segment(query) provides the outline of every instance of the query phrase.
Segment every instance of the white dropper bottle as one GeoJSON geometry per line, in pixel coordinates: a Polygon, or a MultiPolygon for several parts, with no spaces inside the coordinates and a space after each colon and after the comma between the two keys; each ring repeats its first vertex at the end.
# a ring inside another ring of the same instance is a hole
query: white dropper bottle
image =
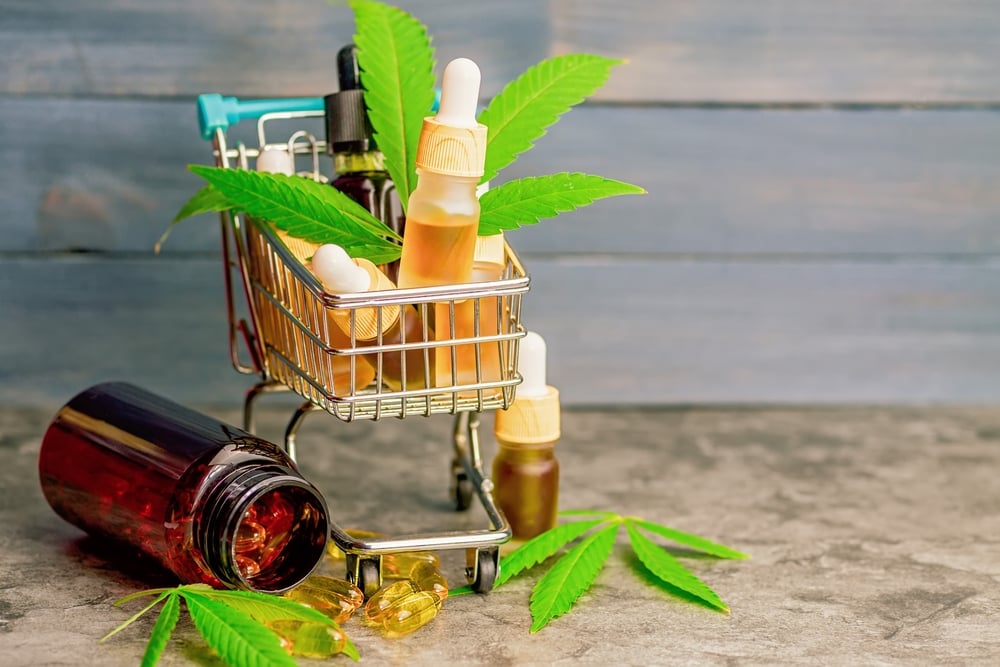
{"type": "Polygon", "coordinates": [[[519,345],[518,368],[523,381],[516,391],[516,398],[508,409],[496,412],[494,434],[499,448],[491,468],[497,505],[509,522],[515,540],[527,540],[555,526],[558,507],[559,465],[553,451],[561,433],[559,391],[546,382],[546,343],[538,333],[528,332],[519,345]]]}
{"type": "Polygon", "coordinates": [[[448,63],[443,75],[441,101],[437,117],[425,117],[416,155],[417,186],[409,198],[398,281],[400,288],[470,283],[476,243],[480,211],[476,188],[484,170],[487,128],[475,120],[481,76],[478,66],[470,59],[460,58],[448,63]]]}
{"type": "MultiPolygon", "coordinates": [[[[323,285],[325,290],[332,294],[347,294],[396,289],[392,281],[369,260],[362,258],[351,258],[340,245],[326,244],[319,247],[312,256],[311,267],[313,272],[323,285]]],[[[381,318],[377,307],[354,308],[354,334],[356,339],[362,341],[372,340],[393,327],[399,319],[400,308],[396,305],[382,306],[381,318]]],[[[351,309],[329,309],[332,319],[345,334],[351,335],[351,309]]]]}

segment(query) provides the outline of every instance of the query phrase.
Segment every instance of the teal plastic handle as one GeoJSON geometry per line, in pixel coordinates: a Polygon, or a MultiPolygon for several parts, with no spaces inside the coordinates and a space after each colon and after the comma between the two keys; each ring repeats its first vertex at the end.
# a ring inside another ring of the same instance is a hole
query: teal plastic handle
{"type": "Polygon", "coordinates": [[[257,118],[268,113],[287,112],[324,111],[324,98],[290,98],[241,101],[235,97],[225,97],[216,93],[198,95],[197,101],[199,125],[202,138],[211,141],[216,129],[225,130],[243,120],[257,118]]]}

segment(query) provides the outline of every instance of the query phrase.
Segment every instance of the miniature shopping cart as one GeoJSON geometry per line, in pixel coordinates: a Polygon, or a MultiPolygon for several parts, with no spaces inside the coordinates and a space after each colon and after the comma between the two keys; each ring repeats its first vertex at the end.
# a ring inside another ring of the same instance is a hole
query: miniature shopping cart
{"type": "MultiPolygon", "coordinates": [[[[347,574],[369,597],[381,584],[381,555],[408,551],[465,549],[466,574],[474,591],[489,592],[499,574],[499,545],[511,539],[510,527],[493,500],[491,480],[484,475],[478,437],[478,412],[508,408],[521,377],[516,373],[519,341],[525,334],[519,320],[522,295],[529,290],[529,278],[513,250],[504,244],[505,265],[501,279],[489,282],[349,294],[329,294],[303,263],[305,253],[291,240],[265,223],[227,210],[221,214],[222,244],[231,361],[237,372],[259,376],[260,380],[247,394],[244,405],[244,428],[254,431],[253,403],[260,394],[291,390],[306,399],[289,420],[285,435],[285,449],[294,459],[296,431],[308,413],[322,410],[343,421],[412,417],[446,413],[455,417],[451,488],[456,509],[466,510],[477,495],[489,519],[489,529],[377,538],[356,538],[332,521],[331,538],[347,556],[347,574]],[[356,326],[362,311],[366,316],[416,318],[417,326],[400,326],[394,339],[379,333],[374,340],[360,340],[356,326]],[[428,323],[443,306],[453,320],[456,308],[470,308],[474,315],[473,335],[457,338],[454,324],[447,328],[448,338],[431,331],[428,323]],[[432,377],[433,358],[442,354],[450,355],[455,369],[458,350],[474,352],[475,378],[432,377]],[[486,376],[484,359],[499,355],[500,374],[486,376]],[[388,367],[399,367],[402,377],[394,386],[384,381],[388,367]],[[331,322],[334,316],[350,322],[350,335],[336,331],[331,322]],[[375,379],[365,387],[357,386],[363,370],[375,368],[375,379]],[[248,316],[237,314],[237,292],[242,285],[248,316]]],[[[245,102],[211,93],[198,98],[200,128],[204,139],[211,141],[217,166],[249,170],[264,150],[286,149],[307,167],[305,175],[322,181],[318,157],[326,152],[326,143],[301,129],[281,141],[269,141],[267,134],[273,120],[297,125],[324,115],[323,99],[311,98],[245,102]],[[227,142],[227,130],[241,120],[257,119],[257,146],[227,142]]]]}

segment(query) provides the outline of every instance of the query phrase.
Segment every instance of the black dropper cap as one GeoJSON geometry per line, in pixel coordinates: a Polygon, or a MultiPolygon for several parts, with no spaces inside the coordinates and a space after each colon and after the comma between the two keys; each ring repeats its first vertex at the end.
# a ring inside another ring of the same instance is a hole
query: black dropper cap
{"type": "Polygon", "coordinates": [[[361,152],[377,150],[371,126],[368,120],[361,89],[356,45],[350,44],[340,49],[337,55],[337,63],[339,92],[324,96],[328,150],[331,154],[338,153],[361,152]]]}

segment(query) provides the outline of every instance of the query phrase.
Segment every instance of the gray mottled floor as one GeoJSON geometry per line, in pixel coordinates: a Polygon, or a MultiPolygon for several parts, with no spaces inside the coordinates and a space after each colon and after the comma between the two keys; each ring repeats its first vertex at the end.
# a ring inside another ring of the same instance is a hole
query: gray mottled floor
{"type": "MultiPolygon", "coordinates": [[[[986,664],[1000,656],[1000,420],[1000,408],[682,409],[567,412],[559,452],[563,468],[563,507],[612,509],[695,531],[753,554],[744,562],[689,560],[690,566],[732,606],[729,617],[667,596],[636,578],[623,537],[594,587],[571,612],[532,637],[527,603],[532,579],[516,580],[486,597],[466,596],[448,601],[438,619],[415,635],[396,641],[385,640],[352,621],[347,627],[368,664],[611,664],[701,663],[706,664],[986,664]]],[[[137,665],[152,618],[98,647],[97,639],[128,615],[110,605],[117,597],[156,582],[148,576],[120,574],[105,552],[50,512],[38,490],[34,468],[42,429],[50,414],[29,411],[0,411],[0,489],[0,661],[5,665],[137,665]]],[[[447,509],[448,418],[343,425],[321,415],[308,421],[301,437],[303,470],[325,490],[336,518],[342,525],[387,530],[482,527],[482,513],[455,514],[447,509]]],[[[209,664],[189,623],[183,620],[161,664],[209,664]]],[[[271,407],[262,420],[264,434],[280,433],[285,410],[271,407]]],[[[455,581],[461,576],[457,554],[445,554],[446,574],[455,581]]],[[[235,410],[213,412],[235,422],[235,410]]]]}

